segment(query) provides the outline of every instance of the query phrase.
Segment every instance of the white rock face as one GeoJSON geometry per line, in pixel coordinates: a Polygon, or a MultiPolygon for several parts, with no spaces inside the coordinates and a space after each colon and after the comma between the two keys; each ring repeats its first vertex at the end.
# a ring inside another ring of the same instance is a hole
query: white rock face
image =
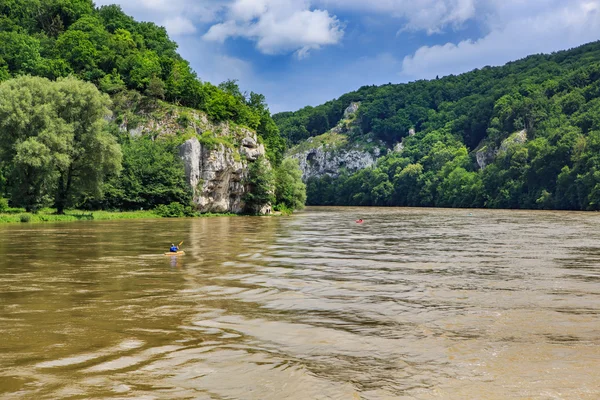
{"type": "MultiPolygon", "coordinates": [[[[193,190],[193,200],[200,212],[209,212],[222,213],[226,212],[241,213],[244,209],[243,197],[247,190],[244,183],[248,173],[248,163],[256,160],[265,154],[264,146],[258,144],[256,136],[248,130],[247,135],[242,141],[239,152],[222,144],[207,146],[202,145],[197,138],[188,139],[180,148],[180,155],[184,162],[186,176],[193,190]]],[[[260,211],[268,215],[271,211],[271,206],[267,205],[260,211]]]]}
{"type": "MultiPolygon", "coordinates": [[[[221,144],[205,146],[196,138],[189,139],[180,148],[180,156],[184,162],[186,177],[193,190],[193,200],[199,212],[232,213],[240,213],[244,211],[243,197],[247,190],[244,182],[247,177],[249,164],[265,154],[264,146],[258,144],[256,136],[251,132],[247,131],[247,136],[243,139],[239,150],[233,149],[221,144]]],[[[267,205],[260,211],[265,214],[271,213],[271,206],[267,205]]]]}
{"type": "Polygon", "coordinates": [[[348,119],[359,110],[360,106],[361,103],[359,102],[352,102],[349,107],[348,106],[344,112],[344,119],[348,119]]]}
{"type": "Polygon", "coordinates": [[[478,166],[483,170],[490,164],[494,161],[499,151],[493,147],[485,146],[476,152],[476,158],[478,166]]]}
{"type": "Polygon", "coordinates": [[[302,179],[305,181],[313,177],[321,177],[327,175],[335,177],[339,176],[342,167],[350,172],[355,172],[359,170],[373,166],[375,164],[377,157],[369,152],[363,151],[356,149],[349,149],[330,151],[323,147],[313,149],[290,156],[299,160],[300,167],[303,173],[302,179]]]}

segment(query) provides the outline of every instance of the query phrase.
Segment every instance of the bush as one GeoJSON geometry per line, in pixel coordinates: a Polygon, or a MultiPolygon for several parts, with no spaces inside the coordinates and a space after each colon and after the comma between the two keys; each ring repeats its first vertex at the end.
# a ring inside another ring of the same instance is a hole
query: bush
{"type": "Polygon", "coordinates": [[[0,198],[0,212],[5,212],[9,209],[8,200],[3,198],[0,198]]]}
{"type": "Polygon", "coordinates": [[[24,214],[20,215],[20,222],[23,223],[29,223],[31,220],[31,215],[27,214],[24,214]]]}
{"type": "Polygon", "coordinates": [[[181,112],[177,119],[177,122],[181,127],[186,128],[191,125],[191,117],[189,113],[185,112],[181,112]]]}
{"type": "Polygon", "coordinates": [[[182,204],[177,202],[174,202],[168,205],[160,205],[155,208],[154,212],[158,215],[164,218],[178,218],[183,217],[187,215],[191,209],[191,207],[186,208],[182,204]]]}

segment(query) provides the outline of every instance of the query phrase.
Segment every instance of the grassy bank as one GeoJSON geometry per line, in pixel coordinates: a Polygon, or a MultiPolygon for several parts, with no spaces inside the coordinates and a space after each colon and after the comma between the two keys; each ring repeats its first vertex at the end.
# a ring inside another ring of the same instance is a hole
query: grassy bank
{"type": "MultiPolygon", "coordinates": [[[[0,224],[21,223],[35,223],[58,222],[93,221],[123,220],[126,219],[155,219],[164,218],[152,211],[117,212],[103,211],[86,211],[72,210],[66,211],[64,215],[57,215],[55,209],[45,209],[35,214],[26,212],[20,209],[10,209],[9,212],[0,213],[0,224]]],[[[197,216],[199,217],[233,216],[235,214],[201,214],[197,216]]]]}

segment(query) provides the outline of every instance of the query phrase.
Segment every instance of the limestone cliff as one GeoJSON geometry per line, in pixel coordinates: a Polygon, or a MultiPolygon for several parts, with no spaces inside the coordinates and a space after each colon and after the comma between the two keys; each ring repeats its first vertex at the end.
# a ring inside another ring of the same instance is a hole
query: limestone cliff
{"type": "Polygon", "coordinates": [[[344,111],[344,118],[329,133],[311,138],[289,150],[287,155],[298,160],[303,174],[304,181],[314,177],[321,177],[326,175],[337,177],[344,170],[352,173],[373,166],[378,158],[385,152],[385,145],[375,140],[368,135],[361,135],[361,141],[351,143],[349,139],[359,129],[356,115],[361,103],[353,103],[344,111]]]}
{"type": "MultiPolygon", "coordinates": [[[[203,112],[163,104],[160,110],[154,109],[150,112],[140,112],[135,115],[135,124],[131,124],[131,115],[119,121],[121,130],[126,131],[132,136],[147,135],[154,137],[166,135],[177,135],[187,138],[180,147],[180,155],[183,160],[187,179],[193,191],[193,201],[199,212],[232,213],[241,213],[245,207],[243,198],[248,189],[245,184],[248,173],[248,164],[265,155],[264,145],[260,144],[256,133],[246,128],[227,123],[212,124],[203,112]]],[[[270,205],[265,205],[259,212],[271,213],[270,205]]]]}

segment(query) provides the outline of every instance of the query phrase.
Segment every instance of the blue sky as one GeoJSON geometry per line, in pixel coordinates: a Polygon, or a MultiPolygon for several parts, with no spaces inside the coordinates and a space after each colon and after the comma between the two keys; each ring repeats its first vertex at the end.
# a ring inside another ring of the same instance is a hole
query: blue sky
{"type": "Polygon", "coordinates": [[[461,73],[488,65],[498,65],[536,53],[558,51],[600,39],[600,0],[370,0],[193,0],[96,0],[97,5],[117,3],[129,14],[140,20],[152,21],[167,28],[171,36],[179,45],[180,54],[189,61],[202,80],[218,83],[228,79],[238,79],[243,90],[264,93],[273,112],[295,110],[307,105],[317,105],[365,85],[405,82],[461,73]]]}

